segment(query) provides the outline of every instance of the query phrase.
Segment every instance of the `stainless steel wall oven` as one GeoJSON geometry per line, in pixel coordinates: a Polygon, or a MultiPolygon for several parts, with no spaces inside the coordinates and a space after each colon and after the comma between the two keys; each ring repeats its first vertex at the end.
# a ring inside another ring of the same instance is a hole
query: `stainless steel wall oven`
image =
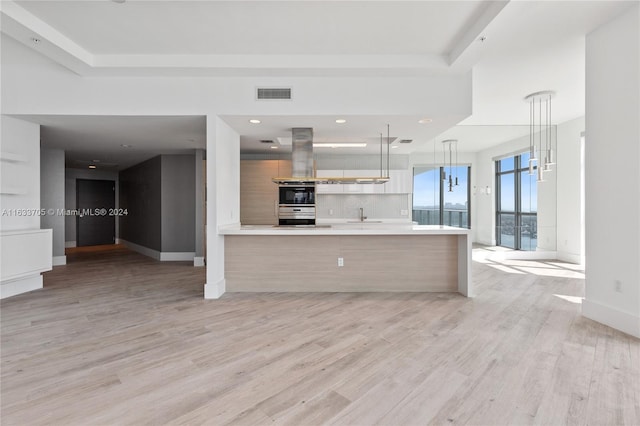
{"type": "Polygon", "coordinates": [[[315,185],[310,185],[279,185],[279,225],[315,225],[316,216],[315,203],[315,185]]]}

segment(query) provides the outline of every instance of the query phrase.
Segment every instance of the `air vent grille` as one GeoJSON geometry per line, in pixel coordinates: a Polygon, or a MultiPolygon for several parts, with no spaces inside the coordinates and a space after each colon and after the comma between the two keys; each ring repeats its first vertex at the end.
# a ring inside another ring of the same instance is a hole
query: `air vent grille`
{"type": "Polygon", "coordinates": [[[398,142],[402,144],[407,144],[412,143],[413,140],[403,139],[398,142]]]}
{"type": "Polygon", "coordinates": [[[256,97],[257,100],[292,100],[292,88],[257,88],[256,97]]]}
{"type": "Polygon", "coordinates": [[[260,143],[267,144],[272,144],[275,142],[272,140],[260,140],[260,143]]]}

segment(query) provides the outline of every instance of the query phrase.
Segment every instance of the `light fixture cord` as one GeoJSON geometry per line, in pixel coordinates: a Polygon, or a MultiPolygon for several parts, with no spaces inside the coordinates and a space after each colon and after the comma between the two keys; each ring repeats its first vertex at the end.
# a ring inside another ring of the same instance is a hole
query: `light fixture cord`
{"type": "Polygon", "coordinates": [[[391,125],[387,124],[387,176],[386,174],[387,178],[389,176],[390,166],[390,155],[389,151],[390,143],[390,126],[391,125]]]}
{"type": "Polygon", "coordinates": [[[380,177],[383,177],[383,134],[384,133],[380,132],[380,177]]]}
{"type": "Polygon", "coordinates": [[[458,142],[456,139],[455,146],[455,162],[456,166],[455,173],[455,185],[458,186],[458,169],[459,165],[458,164],[458,149],[457,144],[458,146],[458,142]]]}

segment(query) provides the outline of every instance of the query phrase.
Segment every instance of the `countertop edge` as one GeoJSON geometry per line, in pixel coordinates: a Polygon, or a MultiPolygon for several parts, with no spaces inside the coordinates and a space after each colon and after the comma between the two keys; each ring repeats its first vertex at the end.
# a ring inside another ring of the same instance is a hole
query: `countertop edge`
{"type": "Polygon", "coordinates": [[[285,235],[355,235],[469,235],[471,230],[466,228],[462,228],[421,225],[408,226],[398,225],[397,226],[389,225],[379,227],[375,226],[361,226],[357,225],[351,226],[342,225],[330,227],[308,228],[280,228],[267,225],[256,225],[240,226],[236,225],[222,226],[218,227],[218,233],[222,235],[270,235],[274,236],[285,235]]]}

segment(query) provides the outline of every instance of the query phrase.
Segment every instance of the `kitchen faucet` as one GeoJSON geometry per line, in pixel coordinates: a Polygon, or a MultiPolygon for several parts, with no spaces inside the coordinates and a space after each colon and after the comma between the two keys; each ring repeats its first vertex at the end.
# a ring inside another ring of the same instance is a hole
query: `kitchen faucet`
{"type": "Polygon", "coordinates": [[[361,223],[362,222],[368,217],[364,216],[364,210],[361,206],[361,208],[359,208],[359,214],[361,223]]]}

